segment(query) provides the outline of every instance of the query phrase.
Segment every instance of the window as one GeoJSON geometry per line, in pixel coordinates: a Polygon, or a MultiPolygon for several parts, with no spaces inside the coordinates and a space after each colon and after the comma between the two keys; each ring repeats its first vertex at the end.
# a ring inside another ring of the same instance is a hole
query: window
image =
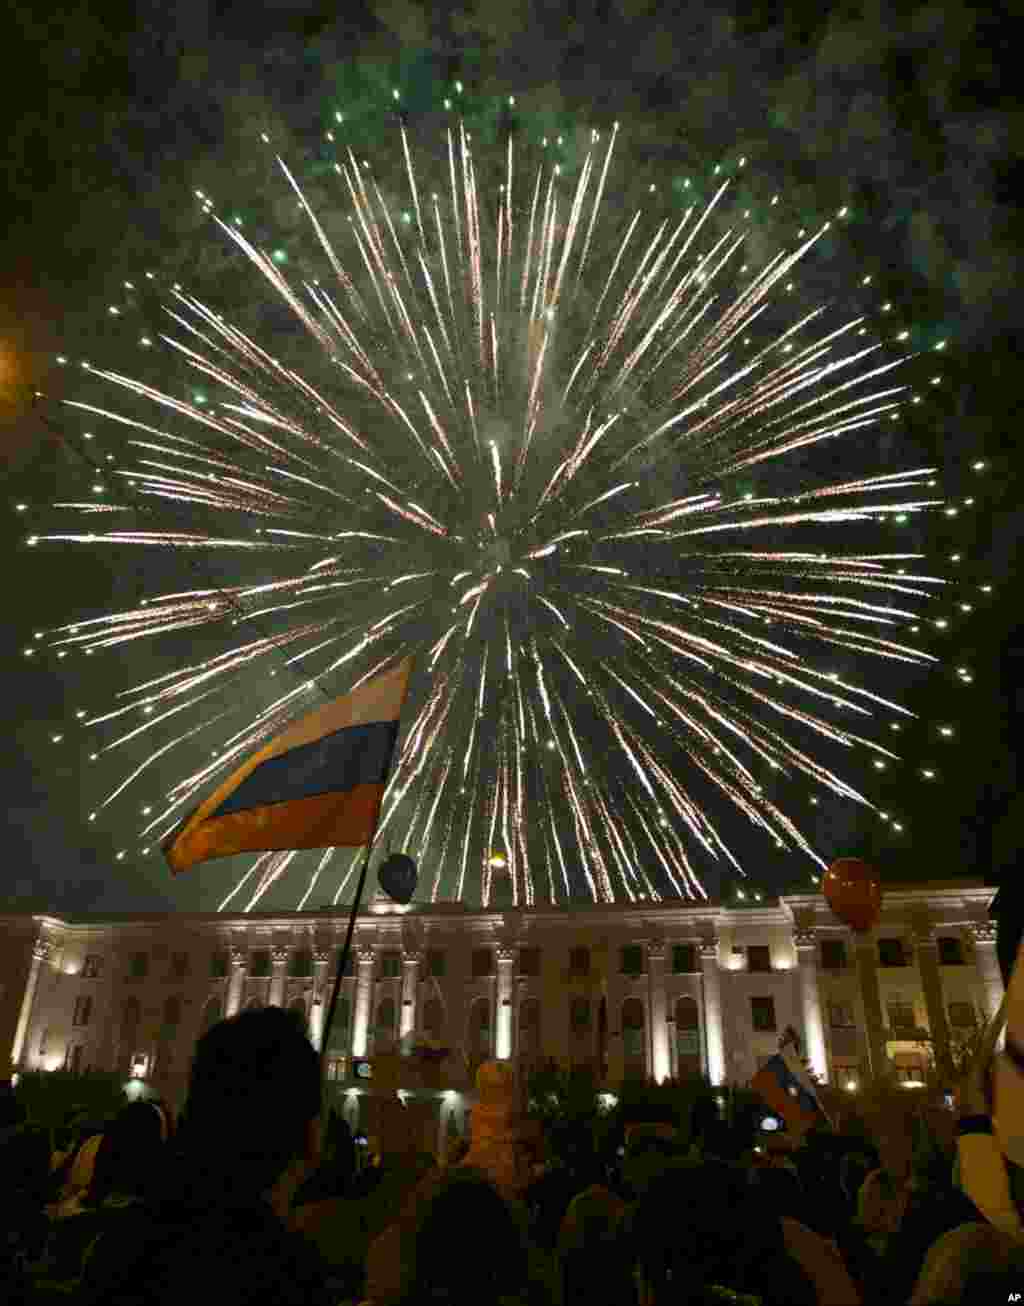
{"type": "Polygon", "coordinates": [[[178,995],[172,995],[165,1000],[163,1007],[163,1025],[166,1030],[173,1030],[180,1024],[182,1011],[182,998],[178,995]]]}
{"type": "Polygon", "coordinates": [[[915,1028],[915,1021],[913,1004],[900,1002],[890,1002],[888,1006],[890,1025],[892,1032],[912,1032],[915,1028]]]}
{"type": "Polygon", "coordinates": [[[121,1034],[124,1041],[134,1041],[134,1034],[140,1019],[140,1004],[136,998],[132,997],[126,1000],[122,1007],[121,1034]]]}
{"type": "Polygon", "coordinates": [[[766,945],[751,945],[746,948],[747,954],[748,970],[752,972],[770,972],[772,968],[771,961],[770,947],[766,945]]]}
{"type": "Polygon", "coordinates": [[[302,948],[294,951],[291,957],[289,971],[291,978],[309,978],[312,974],[312,952],[308,949],[302,948]]]}
{"type": "Polygon", "coordinates": [[[519,949],[519,962],[518,975],[526,977],[537,977],[540,972],[540,949],[536,947],[525,947],[519,949]]]}
{"type": "Polygon", "coordinates": [[[620,948],[620,974],[636,976],[644,973],[643,947],[639,945],[630,945],[620,948]]]}
{"type": "Polygon", "coordinates": [[[144,952],[138,952],[131,956],[129,962],[129,977],[135,979],[145,978],[148,972],[148,954],[144,952]]]}
{"type": "Polygon", "coordinates": [[[950,1002],[948,1008],[950,1026],[959,1030],[965,1030],[973,1028],[976,1024],[976,1013],[973,1004],[969,1002],[950,1002]]]}
{"type": "MultiPolygon", "coordinates": [[[[343,978],[348,978],[352,977],[354,973],[355,957],[355,949],[354,944],[346,959],[343,978]]],[[[333,961],[332,974],[336,974],[341,961],[341,957],[343,949],[339,947],[333,961]]]]}
{"type": "Polygon", "coordinates": [[[759,1032],[774,1032],[777,1028],[775,1009],[773,997],[751,997],[751,1014],[753,1030],[759,1032]]]}
{"type": "Polygon", "coordinates": [[[428,1037],[435,1040],[440,1040],[443,1029],[443,1008],[438,998],[430,998],[423,1004],[422,1019],[422,1026],[428,1037]]]}
{"type": "Polygon", "coordinates": [[[250,961],[250,975],[254,978],[265,978],[271,976],[271,954],[269,949],[259,949],[252,951],[250,961]]]}
{"type": "Polygon", "coordinates": [[[85,1026],[89,1024],[92,1002],[92,996],[87,994],[78,996],[75,1003],[73,1019],[73,1025],[78,1026],[85,1026]]]}
{"type": "Polygon", "coordinates": [[[583,978],[590,975],[590,949],[586,947],[576,947],[569,950],[569,968],[571,976],[583,978]]]}
{"type": "Polygon", "coordinates": [[[624,1072],[627,1078],[645,1074],[644,1004],[638,998],[630,998],[624,1003],[622,1009],[622,1031],[624,1062],[624,1072]]]}
{"type": "Polygon", "coordinates": [[[541,1052],[540,1033],[540,1005],[538,1000],[530,998],[523,1001],[520,1007],[519,1030],[519,1050],[521,1055],[528,1057],[535,1057],[541,1052]]]}
{"type": "Polygon", "coordinates": [[[210,974],[212,978],[223,978],[227,976],[229,961],[227,952],[222,950],[214,953],[211,959],[211,963],[210,974]]]}
{"type": "Polygon", "coordinates": [[[821,940],[820,949],[821,963],[822,969],[836,970],[845,968],[847,964],[846,947],[843,940],[827,940],[821,940]]]}
{"type": "Polygon", "coordinates": [[[964,965],[964,959],[962,943],[959,938],[951,936],[938,937],[938,957],[940,965],[964,965]]]}
{"type": "Polygon", "coordinates": [[[169,974],[169,978],[173,980],[181,980],[187,977],[188,971],[188,954],[185,952],[176,952],[172,954],[169,974]]]}
{"type": "Polygon", "coordinates": [[[672,971],[676,974],[694,972],[698,969],[696,958],[696,947],[692,944],[675,944],[672,949],[672,971]]]}
{"type": "Polygon", "coordinates": [[[687,996],[678,998],[675,1007],[676,1038],[679,1074],[700,1074],[701,1062],[699,1015],[697,1004],[694,998],[687,996]]]}
{"type": "Polygon", "coordinates": [[[38,1055],[42,1056],[46,1054],[47,1050],[49,1034],[49,1027],[44,1027],[41,1032],[38,1047],[38,1055]]]}
{"type": "Polygon", "coordinates": [[[401,971],[401,961],[400,954],[396,951],[389,951],[381,953],[380,964],[380,979],[390,979],[399,978],[401,971]]]}
{"type": "Polygon", "coordinates": [[[82,974],[83,978],[99,978],[102,967],[102,960],[100,956],[96,955],[87,955],[84,960],[83,969],[82,974]]]}
{"type": "Polygon", "coordinates": [[[570,1001],[570,1030],[577,1037],[585,1035],[589,1031],[591,1022],[591,1002],[586,998],[577,996],[570,1001]]]}
{"type": "Polygon", "coordinates": [[[902,938],[890,938],[878,940],[879,964],[884,967],[901,967],[907,965],[907,961],[902,938]]]}
{"type": "Polygon", "coordinates": [[[479,1057],[489,1057],[491,1049],[490,1028],[490,1007],[486,998],[475,1002],[471,1008],[470,1017],[469,1041],[471,1055],[479,1057]]]}
{"type": "Polygon", "coordinates": [[[428,975],[432,977],[439,978],[445,977],[446,971],[446,960],[444,951],[432,949],[427,952],[428,975]]]}
{"type": "Polygon", "coordinates": [[[491,976],[493,965],[493,956],[491,948],[479,948],[472,951],[472,978],[482,978],[491,976]]]}
{"type": "Polygon", "coordinates": [[[844,1002],[829,1002],[830,1025],[834,1028],[849,1028],[855,1026],[853,1004],[844,1002]]]}

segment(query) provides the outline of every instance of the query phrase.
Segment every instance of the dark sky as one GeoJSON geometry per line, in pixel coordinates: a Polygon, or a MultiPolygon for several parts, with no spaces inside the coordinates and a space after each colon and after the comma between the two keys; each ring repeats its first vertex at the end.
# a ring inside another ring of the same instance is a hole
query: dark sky
{"type": "MultiPolygon", "coordinates": [[[[1022,831],[1013,738],[1020,733],[1021,655],[1016,558],[1021,534],[1019,424],[1020,227],[1010,196],[1021,193],[1022,114],[1009,94],[1013,41],[996,17],[964,5],[785,6],[689,7],[636,3],[358,4],[200,2],[42,5],[14,0],[4,35],[4,254],[0,270],[0,428],[10,508],[2,517],[7,594],[7,832],[0,909],[113,910],[215,906],[230,876],[216,864],[172,885],[161,860],[115,862],[118,834],[86,825],[78,754],[51,744],[89,689],[20,650],[75,603],[102,610],[131,586],[101,556],[26,551],[18,501],[45,502],[67,487],[71,457],[31,412],[25,398],[36,386],[57,393],[51,360],[61,350],[78,355],[110,288],[152,260],[187,269],[206,256],[190,197],[195,185],[259,185],[259,173],[239,142],[256,120],[285,121],[296,142],[314,140],[333,104],[370,123],[391,85],[401,84],[407,103],[431,107],[457,77],[478,97],[513,95],[553,121],[618,117],[637,160],[716,157],[739,141],[799,210],[849,202],[859,215],[850,235],[859,261],[912,317],[950,336],[942,389],[912,433],[953,497],[976,502],[923,540],[945,569],[955,551],[962,585],[949,589],[949,628],[928,643],[943,663],[909,692],[918,720],[899,740],[909,763],[875,791],[906,823],[901,842],[874,819],[844,831],[841,851],[869,853],[899,879],[986,874],[1011,863],[1022,831]],[[955,740],[939,741],[939,721],[955,723],[955,740]],[[922,766],[936,767],[937,783],[920,782],[922,766]],[[966,664],[975,678],[965,687],[954,670],[966,664]]],[[[766,860],[752,871],[768,890],[784,887],[794,868],[766,860]]]]}

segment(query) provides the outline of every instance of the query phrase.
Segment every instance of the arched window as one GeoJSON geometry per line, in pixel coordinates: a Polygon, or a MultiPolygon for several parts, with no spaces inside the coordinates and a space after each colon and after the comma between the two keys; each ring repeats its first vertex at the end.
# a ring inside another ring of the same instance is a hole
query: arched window
{"type": "Polygon", "coordinates": [[[541,1049],[540,1006],[538,998],[527,998],[520,1004],[519,1033],[519,1053],[526,1058],[539,1056],[541,1049]]]}
{"type": "Polygon", "coordinates": [[[487,999],[478,999],[473,1004],[470,1011],[469,1034],[469,1047],[471,1056],[487,1058],[491,1055],[491,1025],[490,1004],[487,999]]]}
{"type": "Polygon", "coordinates": [[[215,997],[211,997],[204,1006],[202,1017],[201,1029],[204,1034],[207,1031],[222,1018],[221,1008],[219,1000],[215,997]]]}
{"type": "MultiPolygon", "coordinates": [[[[348,1056],[351,1045],[351,1004],[349,998],[340,996],[335,1010],[335,1014],[328,1040],[328,1056],[348,1056]]],[[[326,1021],[326,1010],[323,1017],[326,1021]]]]}
{"type": "Polygon", "coordinates": [[[675,1006],[676,1037],[679,1075],[700,1074],[701,1068],[700,1033],[698,1005],[693,997],[683,996],[678,999],[675,1006]]]}
{"type": "Polygon", "coordinates": [[[393,1037],[395,1032],[396,1014],[396,1005],[394,999],[390,997],[384,997],[377,1006],[376,1031],[377,1037],[393,1037]]]}
{"type": "Polygon", "coordinates": [[[643,1077],[646,1073],[645,1041],[644,1036],[644,1006],[639,998],[629,998],[623,1003],[621,1016],[624,1063],[624,1074],[628,1077],[643,1077]]]}
{"type": "Polygon", "coordinates": [[[288,1010],[295,1015],[296,1018],[300,1023],[304,1031],[308,1032],[308,1019],[306,1003],[304,998],[300,997],[296,997],[289,1003],[288,1010]]]}
{"type": "Polygon", "coordinates": [[[590,999],[582,996],[575,996],[570,999],[569,1016],[570,1045],[569,1052],[571,1064],[577,1065],[588,1062],[593,1053],[592,1006],[590,999]]]}
{"type": "Polygon", "coordinates": [[[436,998],[429,998],[424,1002],[422,1012],[422,1026],[428,1037],[439,1040],[442,1036],[443,1026],[443,1010],[441,1002],[436,998]]]}

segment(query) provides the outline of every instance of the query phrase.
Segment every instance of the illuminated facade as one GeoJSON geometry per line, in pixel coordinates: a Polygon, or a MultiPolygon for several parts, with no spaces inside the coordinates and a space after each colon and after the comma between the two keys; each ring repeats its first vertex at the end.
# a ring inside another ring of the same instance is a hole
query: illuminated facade
{"type": "MultiPolygon", "coordinates": [[[[994,890],[962,881],[887,887],[882,918],[872,933],[856,937],[837,921],[820,895],[789,896],[758,907],[670,903],[479,911],[452,904],[397,906],[376,897],[360,915],[331,1042],[331,1069],[340,1086],[352,1086],[353,1059],[372,1056],[416,1029],[475,1060],[490,1057],[593,1065],[611,1088],[630,1073],[664,1079],[693,1070],[706,1072],[714,1083],[748,1081],[789,1024],[801,1032],[814,1071],[847,1087],[888,1059],[908,1083],[923,1072],[929,1039],[941,1051],[996,1009],[1003,993],[988,911],[994,890]]],[[[183,1101],[191,1047],[210,1022],[249,1006],[275,1003],[301,1013],[318,1048],[348,912],[340,909],[271,915],[177,914],[146,917],[64,920],[38,915],[1,917],[5,946],[0,962],[0,1030],[15,1069],[102,1068],[145,1080],[178,1107],[183,1101]]],[[[463,1058],[446,1063],[449,1103],[467,1086],[463,1058]]]]}

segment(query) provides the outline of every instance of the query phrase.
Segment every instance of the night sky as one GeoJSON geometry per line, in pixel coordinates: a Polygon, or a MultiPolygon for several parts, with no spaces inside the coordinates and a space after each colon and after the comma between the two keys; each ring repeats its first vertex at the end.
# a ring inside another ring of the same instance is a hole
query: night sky
{"type": "MultiPolygon", "coordinates": [[[[1024,192],[1020,163],[1024,123],[1009,94],[1013,42],[996,17],[962,5],[785,6],[748,4],[675,13],[677,6],[636,3],[370,4],[270,0],[260,5],[192,0],[45,6],[14,0],[4,35],[4,258],[0,267],[0,438],[8,486],[2,538],[6,585],[7,830],[0,910],[113,911],[214,908],[232,877],[216,862],[174,883],[161,858],[114,860],[121,832],[87,825],[78,745],[52,742],[79,708],[102,697],[104,671],[80,682],[51,659],[22,657],[35,632],[124,601],[134,583],[98,552],[25,549],[26,519],[15,504],[46,504],[66,491],[74,457],[31,408],[31,392],[62,393],[55,355],[82,356],[112,288],[153,263],[187,273],[214,256],[191,195],[196,186],[260,189],[263,174],[244,143],[255,122],[284,122],[297,148],[315,140],[338,103],[366,130],[386,122],[388,90],[398,85],[412,113],[430,114],[458,78],[478,101],[508,96],[556,122],[618,119],[637,165],[720,156],[740,144],[796,211],[814,215],[848,203],[857,217],[847,233],[857,264],[900,309],[902,320],[949,338],[941,381],[907,434],[937,468],[958,516],[933,520],[912,543],[928,549],[932,569],[957,577],[936,607],[949,622],[925,641],[942,663],[911,686],[904,701],[918,716],[898,738],[905,763],[878,777],[871,795],[905,825],[901,838],[868,812],[818,842],[830,854],[869,854],[892,880],[990,876],[1013,866],[1024,827],[1014,746],[1024,705],[1017,551],[1021,535],[1019,215],[1010,197],[1024,192]]],[[[767,893],[807,882],[804,859],[773,860],[763,852],[747,870],[767,893]]]]}

